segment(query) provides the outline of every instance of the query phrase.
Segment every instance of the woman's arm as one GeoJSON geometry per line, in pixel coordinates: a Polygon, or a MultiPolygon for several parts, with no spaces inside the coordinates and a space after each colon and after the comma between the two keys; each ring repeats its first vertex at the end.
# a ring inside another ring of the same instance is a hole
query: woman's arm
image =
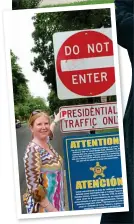
{"type": "Polygon", "coordinates": [[[45,188],[39,183],[40,175],[40,170],[41,164],[40,155],[36,148],[32,146],[28,148],[27,149],[24,160],[25,171],[27,187],[28,187],[28,191],[32,196],[36,204],[37,203],[38,203],[48,211],[48,212],[57,211],[57,209],[53,207],[53,205],[48,201],[47,197],[47,193],[45,188]]]}
{"type": "Polygon", "coordinates": [[[65,118],[66,117],[62,118],[60,117],[60,113],[59,111],[56,115],[54,112],[54,119],[51,124],[50,127],[50,133],[49,136],[51,140],[53,137],[54,129],[57,123],[61,120],[65,118]]]}

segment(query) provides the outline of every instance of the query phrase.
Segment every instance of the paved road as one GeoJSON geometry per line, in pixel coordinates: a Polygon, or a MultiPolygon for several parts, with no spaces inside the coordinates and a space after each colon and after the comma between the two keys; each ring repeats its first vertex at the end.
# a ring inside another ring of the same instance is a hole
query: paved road
{"type": "Polygon", "coordinates": [[[86,0],[42,0],[39,5],[39,6],[52,5],[61,4],[65,4],[75,2],[79,2],[84,1],[86,0]]]}
{"type": "MultiPolygon", "coordinates": [[[[26,189],[25,175],[23,159],[25,150],[27,145],[31,138],[31,133],[30,133],[28,128],[26,124],[21,127],[22,128],[18,128],[16,129],[17,141],[18,157],[19,171],[20,187],[20,192],[21,196],[21,198],[26,189]]],[[[22,202],[22,213],[26,213],[25,207],[24,206],[22,202]]]]}

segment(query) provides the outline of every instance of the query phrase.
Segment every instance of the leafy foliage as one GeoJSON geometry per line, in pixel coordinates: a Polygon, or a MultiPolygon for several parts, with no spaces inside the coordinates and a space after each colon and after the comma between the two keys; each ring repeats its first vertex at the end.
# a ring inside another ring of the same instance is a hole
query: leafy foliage
{"type": "Polygon", "coordinates": [[[25,9],[36,8],[39,4],[41,1],[42,0],[13,0],[12,3],[12,8],[15,9],[25,9]]]}
{"type": "Polygon", "coordinates": [[[33,111],[38,109],[43,110],[49,113],[49,109],[47,105],[46,106],[46,102],[44,98],[39,97],[35,97],[31,96],[27,101],[27,106],[28,104],[30,113],[33,111]]]}
{"type": "Polygon", "coordinates": [[[28,80],[27,80],[22,72],[22,70],[20,66],[18,64],[18,59],[11,50],[11,57],[12,73],[13,85],[14,99],[14,103],[16,104],[20,103],[24,103],[29,94],[30,94],[29,91],[27,84],[28,80]]]}
{"type": "Polygon", "coordinates": [[[13,89],[14,97],[15,113],[15,117],[20,119],[21,120],[27,120],[31,112],[37,109],[39,109],[49,112],[49,109],[47,105],[46,106],[46,102],[43,98],[39,97],[35,97],[31,96],[27,83],[28,81],[25,77],[20,66],[18,64],[18,59],[14,54],[11,50],[11,59],[12,71],[13,89]]]}
{"type": "Polygon", "coordinates": [[[55,67],[54,60],[53,40],[52,38],[54,33],[58,32],[67,31],[90,29],[103,27],[110,27],[111,25],[110,13],[109,9],[97,9],[95,10],[87,10],[58,12],[46,13],[42,13],[38,14],[34,17],[33,18],[35,30],[32,35],[34,40],[35,45],[32,49],[33,54],[34,52],[38,56],[34,57],[34,61],[31,63],[35,72],[40,71],[46,82],[52,90],[56,91],[55,67]]]}
{"type": "Polygon", "coordinates": [[[53,90],[51,90],[48,97],[49,105],[49,106],[51,113],[57,112],[55,113],[57,113],[59,108],[62,106],[71,105],[78,105],[82,104],[95,103],[100,103],[100,97],[90,98],[85,98],[79,99],[75,100],[77,99],[63,100],[59,100],[59,99],[53,90]]]}
{"type": "Polygon", "coordinates": [[[41,75],[44,76],[44,80],[48,85],[51,91],[48,97],[49,105],[52,112],[61,106],[66,105],[73,105],[85,103],[91,103],[100,102],[100,98],[76,99],[78,100],[59,100],[57,96],[56,82],[55,67],[54,59],[53,40],[53,34],[57,32],[70,31],[76,30],[95,29],[103,27],[111,27],[110,9],[96,9],[94,10],[66,11],[62,12],[42,13],[35,15],[33,19],[35,30],[32,35],[34,42],[35,46],[32,48],[32,52],[36,55],[31,63],[35,72],[40,71],[41,75]]]}
{"type": "Polygon", "coordinates": [[[50,110],[48,106],[46,104],[45,100],[43,98],[39,97],[28,96],[30,97],[26,100],[24,104],[19,104],[15,105],[15,116],[21,120],[26,120],[30,117],[29,116],[32,112],[33,111],[39,109],[49,113],[50,115],[50,110]]]}

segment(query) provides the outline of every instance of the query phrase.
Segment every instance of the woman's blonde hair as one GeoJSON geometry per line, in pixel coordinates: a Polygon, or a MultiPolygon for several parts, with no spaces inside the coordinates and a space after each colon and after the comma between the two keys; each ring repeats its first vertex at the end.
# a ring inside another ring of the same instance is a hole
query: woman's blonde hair
{"type": "Polygon", "coordinates": [[[49,114],[43,111],[33,111],[30,116],[28,122],[30,128],[31,125],[32,127],[36,119],[42,116],[46,117],[48,120],[50,125],[50,119],[49,114]]]}

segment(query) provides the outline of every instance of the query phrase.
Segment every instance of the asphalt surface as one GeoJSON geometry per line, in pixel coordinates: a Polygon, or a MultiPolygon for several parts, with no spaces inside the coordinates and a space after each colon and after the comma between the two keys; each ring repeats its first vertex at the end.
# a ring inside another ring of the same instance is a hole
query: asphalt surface
{"type": "MultiPolygon", "coordinates": [[[[27,145],[31,138],[31,134],[29,130],[29,129],[26,124],[24,125],[22,125],[22,127],[16,129],[17,141],[18,158],[19,170],[20,189],[21,198],[22,200],[22,195],[25,193],[26,189],[25,173],[24,168],[24,164],[23,159],[25,150],[27,145]]],[[[25,207],[21,199],[22,212],[23,214],[26,213],[25,207]]]]}
{"type": "Polygon", "coordinates": [[[66,4],[76,2],[81,2],[86,0],[42,0],[39,5],[39,7],[47,5],[51,5],[62,4],[66,4]]]}

